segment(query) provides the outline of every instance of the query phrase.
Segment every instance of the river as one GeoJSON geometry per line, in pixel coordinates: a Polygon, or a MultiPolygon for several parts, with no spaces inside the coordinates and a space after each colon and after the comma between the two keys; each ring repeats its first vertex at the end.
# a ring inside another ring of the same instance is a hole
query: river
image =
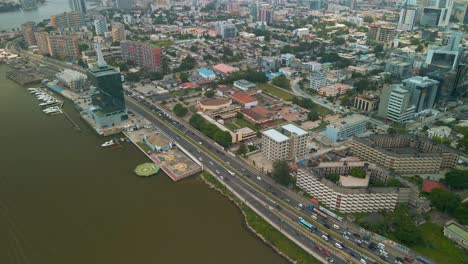
{"type": "Polygon", "coordinates": [[[0,65],[0,111],[1,115],[0,148],[0,263],[10,264],[21,263],[31,264],[138,263],[284,263],[287,262],[248,231],[244,225],[242,216],[237,208],[218,193],[212,190],[196,176],[174,183],[165,175],[161,174],[148,178],[141,178],[134,175],[133,170],[136,165],[147,161],[146,157],[133,146],[125,143],[123,149],[112,150],[98,147],[105,139],[98,136],[81,120],[69,101],[63,109],[81,126],[82,132],[75,131],[63,115],[48,116],[42,113],[35,98],[22,87],[5,77],[4,73],[11,69],[5,65],[0,65]]]}
{"type": "MultiPolygon", "coordinates": [[[[68,0],[46,0],[45,4],[38,4],[38,8],[30,10],[24,10],[20,9],[15,11],[4,12],[0,12],[0,30],[10,30],[13,28],[20,28],[20,25],[28,21],[32,21],[39,22],[45,19],[49,19],[53,15],[59,14],[65,12],[70,11],[69,3],[68,0]]],[[[87,6],[89,7],[90,2],[86,2],[87,6]]]]}

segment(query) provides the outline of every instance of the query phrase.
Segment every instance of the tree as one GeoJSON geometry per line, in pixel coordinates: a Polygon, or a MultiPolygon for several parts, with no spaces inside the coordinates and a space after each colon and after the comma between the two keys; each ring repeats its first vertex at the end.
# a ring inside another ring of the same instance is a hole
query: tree
{"type": "Polygon", "coordinates": [[[182,72],[179,74],[179,78],[182,83],[190,81],[189,80],[189,74],[186,72],[182,72]]]}
{"type": "Polygon", "coordinates": [[[198,51],[198,47],[196,46],[191,46],[190,49],[192,52],[197,52],[198,51]]]}
{"type": "Polygon", "coordinates": [[[190,56],[186,56],[182,61],[179,67],[178,66],[178,71],[184,71],[194,69],[197,64],[194,58],[190,56]]]}
{"type": "Polygon", "coordinates": [[[457,218],[458,222],[463,225],[468,225],[468,203],[465,202],[465,203],[460,204],[456,209],[454,213],[454,217],[457,218]]]}
{"type": "Polygon", "coordinates": [[[415,50],[416,52],[420,52],[424,50],[424,48],[422,44],[419,44],[415,50]]]}
{"type": "Polygon", "coordinates": [[[445,183],[452,189],[456,190],[460,190],[467,189],[468,187],[468,170],[462,170],[454,169],[452,170],[451,170],[445,174],[445,183]]]}
{"type": "Polygon", "coordinates": [[[289,89],[290,87],[290,82],[283,74],[272,79],[272,84],[279,87],[286,89],[289,89]]]}
{"type": "Polygon", "coordinates": [[[285,186],[287,186],[294,183],[294,179],[291,175],[291,170],[287,161],[282,160],[276,161],[274,161],[273,166],[272,176],[275,181],[285,186]]]}
{"type": "Polygon", "coordinates": [[[335,183],[337,183],[339,181],[340,177],[340,175],[336,173],[331,173],[326,175],[325,174],[325,178],[335,183]]]}
{"type": "Polygon", "coordinates": [[[187,114],[188,110],[188,109],[181,104],[179,103],[177,103],[173,108],[173,112],[174,112],[176,116],[181,117],[185,116],[187,114]]]}
{"type": "Polygon", "coordinates": [[[367,177],[366,176],[366,171],[364,169],[357,167],[355,167],[351,169],[351,171],[350,175],[354,177],[363,178],[367,177]]]}
{"type": "Polygon", "coordinates": [[[241,143],[239,146],[238,151],[237,149],[237,154],[240,155],[244,156],[248,151],[247,145],[245,143],[241,143]]]}
{"type": "Polygon", "coordinates": [[[365,16],[363,19],[364,22],[369,23],[371,23],[375,20],[370,16],[365,16]]]}
{"type": "Polygon", "coordinates": [[[460,198],[457,194],[441,189],[435,189],[430,192],[429,197],[430,200],[432,205],[438,209],[438,210],[452,215],[460,204],[460,198]]]}
{"type": "Polygon", "coordinates": [[[229,131],[222,131],[218,129],[217,133],[216,131],[213,138],[213,139],[222,146],[226,148],[231,146],[232,144],[232,137],[229,131]]]}
{"type": "Polygon", "coordinates": [[[215,95],[215,94],[214,90],[207,90],[204,94],[206,97],[211,98],[215,95]]]}
{"type": "Polygon", "coordinates": [[[316,121],[320,119],[319,115],[315,110],[311,110],[311,112],[310,110],[307,116],[307,119],[311,121],[316,121]]]}
{"type": "Polygon", "coordinates": [[[89,49],[89,45],[85,44],[79,44],[78,47],[80,52],[83,51],[85,51],[89,49]]]}
{"type": "Polygon", "coordinates": [[[128,73],[126,76],[126,80],[132,82],[139,82],[140,80],[140,75],[137,73],[128,73]]]}
{"type": "Polygon", "coordinates": [[[165,77],[164,76],[161,72],[151,72],[149,76],[149,79],[153,81],[154,80],[161,80],[165,77]]]}

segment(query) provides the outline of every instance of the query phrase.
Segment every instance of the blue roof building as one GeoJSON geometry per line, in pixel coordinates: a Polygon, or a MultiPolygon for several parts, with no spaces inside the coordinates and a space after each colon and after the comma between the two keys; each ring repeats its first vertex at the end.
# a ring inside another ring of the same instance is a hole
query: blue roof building
{"type": "Polygon", "coordinates": [[[201,68],[199,69],[198,70],[198,74],[202,77],[207,80],[214,80],[216,77],[216,75],[214,71],[210,69],[205,68],[201,68]]]}

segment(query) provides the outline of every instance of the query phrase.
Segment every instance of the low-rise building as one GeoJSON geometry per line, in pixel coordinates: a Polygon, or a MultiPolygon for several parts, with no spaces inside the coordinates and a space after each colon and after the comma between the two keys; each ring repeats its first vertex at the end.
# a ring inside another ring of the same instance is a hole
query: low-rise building
{"type": "Polygon", "coordinates": [[[256,88],[257,88],[256,84],[253,83],[243,79],[232,82],[235,88],[236,87],[241,90],[245,92],[252,91],[253,89],[256,93],[256,88]]]}
{"type": "Polygon", "coordinates": [[[348,139],[356,135],[362,134],[367,131],[367,123],[369,118],[363,115],[355,114],[335,121],[328,125],[326,129],[326,136],[330,141],[335,142],[348,139]]]}
{"type": "Polygon", "coordinates": [[[444,227],[444,236],[445,236],[455,242],[461,246],[466,249],[468,249],[468,231],[466,227],[454,221],[448,221],[444,227]]]}
{"type": "Polygon", "coordinates": [[[199,70],[198,68],[198,73],[200,76],[206,80],[212,80],[216,79],[216,75],[214,71],[210,69],[204,68],[200,68],[199,70]]]}
{"type": "Polygon", "coordinates": [[[354,105],[353,103],[354,108],[367,112],[371,112],[375,110],[377,110],[378,106],[379,99],[377,96],[370,93],[364,93],[357,95],[354,99],[354,105]]]}
{"type": "Polygon", "coordinates": [[[68,69],[66,69],[61,72],[57,73],[56,76],[57,80],[66,86],[73,90],[81,90],[85,88],[86,84],[87,76],[79,72],[68,69]]]}
{"type": "Polygon", "coordinates": [[[249,95],[245,93],[235,93],[230,95],[230,97],[235,101],[241,104],[245,108],[250,108],[254,106],[258,105],[258,101],[256,99],[249,95]]]}
{"type": "Polygon", "coordinates": [[[444,126],[439,126],[430,128],[426,131],[428,137],[431,138],[437,137],[440,138],[446,138],[450,136],[452,130],[450,127],[444,126]]]}
{"type": "Polygon", "coordinates": [[[319,88],[326,86],[328,83],[327,78],[322,74],[318,73],[314,73],[309,76],[310,85],[309,86],[310,88],[315,90],[319,90],[319,88]]]}
{"type": "Polygon", "coordinates": [[[232,67],[228,65],[224,64],[218,64],[214,66],[213,65],[213,70],[219,73],[220,74],[224,75],[228,75],[239,70],[238,68],[232,67]]]}

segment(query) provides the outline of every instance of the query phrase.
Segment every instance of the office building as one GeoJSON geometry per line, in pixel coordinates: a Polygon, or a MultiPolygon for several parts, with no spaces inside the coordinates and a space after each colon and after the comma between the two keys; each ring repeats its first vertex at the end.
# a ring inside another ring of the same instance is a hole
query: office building
{"type": "Polygon", "coordinates": [[[259,56],[257,59],[257,64],[262,71],[267,72],[275,72],[279,69],[281,64],[281,60],[277,57],[269,57],[259,56]]]}
{"type": "Polygon", "coordinates": [[[87,76],[79,72],[68,69],[66,69],[56,74],[56,77],[58,81],[73,90],[81,90],[85,89],[86,85],[87,76]]]}
{"type": "Polygon", "coordinates": [[[462,54],[459,46],[463,37],[463,33],[459,31],[450,31],[449,34],[443,37],[442,46],[435,45],[430,47],[427,53],[425,62],[426,64],[440,68],[452,69],[456,69],[460,61],[462,54]]]}
{"type": "Polygon", "coordinates": [[[28,47],[36,45],[35,33],[36,29],[36,23],[31,21],[32,22],[27,22],[21,25],[22,34],[26,43],[28,47]]]}
{"type": "Polygon", "coordinates": [[[75,12],[87,13],[86,12],[87,10],[85,0],[69,0],[70,9],[75,12]]]}
{"type": "Polygon", "coordinates": [[[104,16],[99,16],[94,19],[95,32],[97,36],[103,36],[105,32],[108,32],[107,21],[106,17],[104,16]]]}
{"type": "Polygon", "coordinates": [[[435,80],[430,79],[427,77],[415,76],[410,78],[409,78],[402,81],[402,88],[410,92],[410,104],[414,105],[416,113],[420,112],[427,109],[432,109],[434,106],[436,101],[436,97],[438,90],[439,82],[435,80]]]}
{"type": "Polygon", "coordinates": [[[302,158],[306,155],[306,148],[308,137],[308,133],[302,129],[292,124],[288,124],[275,129],[270,129],[262,132],[262,155],[267,159],[271,161],[284,160],[292,160],[296,161],[302,158]]]}
{"type": "Polygon", "coordinates": [[[371,93],[365,92],[365,93],[357,95],[354,99],[354,105],[353,103],[354,108],[367,112],[371,112],[375,110],[377,110],[378,106],[379,98],[371,93]]]}
{"type": "Polygon", "coordinates": [[[420,24],[424,26],[431,26],[448,27],[454,4],[454,0],[424,0],[420,8],[421,14],[420,24]]]}
{"type": "Polygon", "coordinates": [[[320,10],[321,8],[321,0],[302,0],[300,1],[301,5],[310,10],[320,10]]]}
{"type": "Polygon", "coordinates": [[[400,87],[400,85],[387,85],[386,87],[385,85],[381,94],[378,112],[378,116],[396,122],[406,122],[411,120],[414,118],[415,110],[415,106],[411,104],[411,92],[400,87]]]}
{"type": "Polygon", "coordinates": [[[220,21],[222,22],[217,22],[215,26],[217,31],[217,34],[223,38],[224,39],[228,39],[233,38],[238,36],[238,31],[236,27],[232,23],[225,21],[220,21]]]}
{"type": "Polygon", "coordinates": [[[312,198],[317,199],[320,203],[328,208],[344,213],[363,212],[378,212],[384,210],[393,211],[398,204],[405,204],[411,201],[414,194],[411,188],[405,186],[401,187],[368,187],[368,182],[384,182],[391,177],[388,171],[376,165],[362,162],[329,162],[320,164],[315,168],[311,168],[299,167],[296,174],[296,185],[309,194],[312,198]],[[349,176],[350,172],[354,168],[362,168],[367,174],[365,179],[359,179],[349,176]],[[339,185],[327,179],[326,176],[332,173],[336,173],[340,175],[339,185]],[[365,186],[354,186],[354,183],[359,183],[366,182],[365,186]],[[344,185],[350,183],[350,188],[344,185]]]}
{"type": "Polygon", "coordinates": [[[151,72],[155,72],[160,70],[162,61],[162,50],[159,48],[153,46],[152,44],[132,41],[121,41],[120,44],[122,52],[122,59],[127,62],[132,62],[137,65],[143,67],[147,70],[151,72]]]}
{"type": "Polygon", "coordinates": [[[369,118],[365,116],[358,114],[353,114],[355,115],[348,116],[344,118],[334,121],[326,127],[325,135],[331,142],[336,143],[336,142],[348,139],[356,135],[359,135],[367,131],[367,123],[369,118]]]}
{"type": "Polygon", "coordinates": [[[113,42],[120,42],[126,39],[125,33],[125,29],[124,24],[117,22],[112,22],[112,38],[113,42]]]}
{"type": "Polygon", "coordinates": [[[351,145],[351,152],[363,160],[379,164],[385,168],[393,170],[398,173],[403,174],[422,174],[439,173],[440,171],[452,168],[457,165],[459,157],[458,153],[454,150],[444,145],[438,144],[430,140],[414,135],[407,134],[379,135],[375,134],[365,138],[353,138],[351,145]]]}
{"type": "Polygon", "coordinates": [[[328,84],[328,80],[327,79],[323,74],[319,73],[314,73],[309,76],[309,80],[310,80],[309,86],[311,89],[318,90],[322,87],[326,86],[328,84]]]}
{"type": "Polygon", "coordinates": [[[256,3],[250,3],[249,6],[249,13],[251,18],[255,21],[257,20],[258,12],[258,7],[256,3]]]}
{"type": "Polygon", "coordinates": [[[265,22],[269,25],[271,25],[273,23],[273,19],[274,13],[273,9],[269,7],[261,7],[259,11],[259,21],[265,22]]]}
{"type": "Polygon", "coordinates": [[[97,46],[97,63],[89,68],[87,72],[88,79],[93,88],[92,105],[87,112],[89,116],[93,121],[98,131],[102,129],[110,128],[119,125],[128,119],[123,90],[121,74],[114,68],[106,64],[99,46],[97,46]]]}
{"type": "Polygon", "coordinates": [[[400,11],[400,15],[398,23],[397,29],[403,31],[412,31],[416,20],[417,9],[418,8],[414,7],[403,6],[401,10],[400,11]]]}
{"type": "Polygon", "coordinates": [[[116,7],[120,9],[129,9],[133,8],[133,7],[135,4],[134,0],[116,0],[115,3],[116,3],[116,7]]]}
{"type": "Polygon", "coordinates": [[[67,34],[69,35],[62,34],[64,35],[48,35],[49,53],[51,57],[54,57],[74,60],[78,59],[79,55],[79,51],[78,42],[77,36],[73,34],[67,34]]]}
{"type": "Polygon", "coordinates": [[[409,76],[413,67],[413,63],[410,61],[400,58],[396,58],[385,61],[385,72],[389,72],[393,77],[400,78],[400,79],[405,78],[409,76]]]}
{"type": "Polygon", "coordinates": [[[296,59],[294,54],[287,53],[285,54],[281,54],[280,58],[281,62],[281,65],[286,67],[290,67],[295,60],[296,59]]]}
{"type": "Polygon", "coordinates": [[[51,16],[51,25],[56,29],[62,30],[66,29],[73,30],[79,30],[83,27],[85,26],[84,15],[83,13],[77,12],[71,12],[69,13],[65,12],[65,13],[53,16],[51,16]]]}

